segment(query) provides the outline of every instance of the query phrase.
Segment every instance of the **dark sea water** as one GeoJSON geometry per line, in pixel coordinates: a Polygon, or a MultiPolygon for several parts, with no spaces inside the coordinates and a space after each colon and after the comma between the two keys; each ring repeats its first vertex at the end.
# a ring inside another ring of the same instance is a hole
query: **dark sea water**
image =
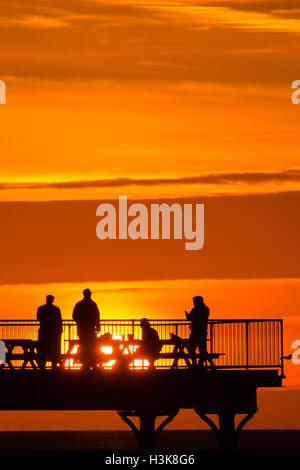
{"type": "MultiPolygon", "coordinates": [[[[31,431],[13,432],[0,432],[0,450],[131,450],[136,449],[136,443],[132,432],[128,431],[31,431]]],[[[241,433],[238,447],[242,450],[300,450],[300,430],[246,430],[241,433]]],[[[164,431],[159,438],[157,445],[157,449],[172,450],[213,450],[217,449],[216,439],[212,431],[195,430],[191,431],[177,431],[164,431]]]]}

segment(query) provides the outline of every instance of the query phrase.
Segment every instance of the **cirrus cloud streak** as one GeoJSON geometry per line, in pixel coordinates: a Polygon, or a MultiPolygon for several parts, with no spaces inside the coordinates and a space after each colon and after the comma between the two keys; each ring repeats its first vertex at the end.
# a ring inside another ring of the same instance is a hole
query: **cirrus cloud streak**
{"type": "Polygon", "coordinates": [[[153,186],[180,185],[238,185],[245,184],[250,185],[274,183],[282,184],[285,183],[300,183],[300,168],[283,170],[279,172],[263,171],[235,172],[206,173],[199,175],[176,177],[168,177],[162,178],[158,177],[150,178],[129,178],[97,179],[91,179],[51,182],[44,182],[40,181],[36,182],[6,182],[0,183],[0,191],[19,189],[25,190],[46,189],[75,189],[98,188],[107,188],[137,186],[142,186],[146,187],[153,186]]]}

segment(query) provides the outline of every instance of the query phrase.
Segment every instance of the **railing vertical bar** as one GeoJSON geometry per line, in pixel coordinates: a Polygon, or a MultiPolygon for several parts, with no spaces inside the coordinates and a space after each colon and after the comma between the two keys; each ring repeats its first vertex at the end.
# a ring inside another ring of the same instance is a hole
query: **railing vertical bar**
{"type": "Polygon", "coordinates": [[[249,367],[249,323],[250,322],[246,321],[246,368],[248,371],[249,367]]]}

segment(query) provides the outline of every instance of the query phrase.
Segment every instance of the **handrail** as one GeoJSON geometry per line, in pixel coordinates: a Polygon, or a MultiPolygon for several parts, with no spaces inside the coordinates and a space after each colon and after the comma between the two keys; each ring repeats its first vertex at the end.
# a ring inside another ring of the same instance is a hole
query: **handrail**
{"type": "MultiPolygon", "coordinates": [[[[270,321],[275,322],[280,322],[283,320],[280,318],[261,318],[257,319],[249,318],[243,318],[235,319],[209,319],[207,323],[234,323],[253,322],[253,323],[270,321]]],[[[153,322],[163,322],[186,323],[191,323],[188,320],[175,318],[167,319],[156,318],[152,319],[149,318],[150,323],[153,322]]],[[[34,319],[0,319],[0,324],[3,322],[19,322],[39,324],[38,320],[34,319]]],[[[127,319],[115,319],[101,318],[101,321],[108,322],[140,322],[141,318],[127,319]]],[[[63,319],[63,323],[75,323],[73,319],[63,319]]]]}

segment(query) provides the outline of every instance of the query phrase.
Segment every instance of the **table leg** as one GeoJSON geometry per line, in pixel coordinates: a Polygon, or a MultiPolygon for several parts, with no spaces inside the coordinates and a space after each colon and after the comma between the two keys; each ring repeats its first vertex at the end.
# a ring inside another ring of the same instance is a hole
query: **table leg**
{"type": "Polygon", "coordinates": [[[12,363],[10,358],[12,357],[13,353],[14,346],[9,346],[8,344],[7,348],[6,363],[8,365],[10,369],[14,370],[14,367],[12,363]]]}
{"type": "Polygon", "coordinates": [[[175,356],[174,360],[171,366],[171,369],[174,369],[178,367],[178,359],[177,355],[178,351],[178,347],[179,346],[175,345],[173,350],[172,352],[175,356]]]}

